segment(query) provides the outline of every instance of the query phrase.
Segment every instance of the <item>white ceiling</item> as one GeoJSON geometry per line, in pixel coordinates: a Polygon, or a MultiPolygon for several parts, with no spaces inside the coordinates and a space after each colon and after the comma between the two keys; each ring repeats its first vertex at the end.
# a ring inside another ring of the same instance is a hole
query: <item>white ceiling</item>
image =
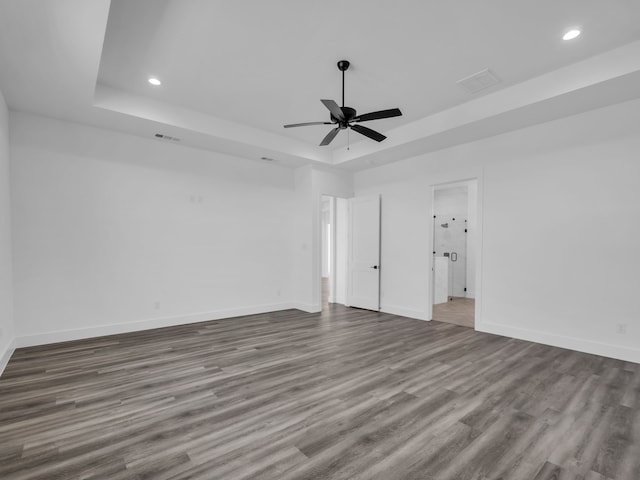
{"type": "Polygon", "coordinates": [[[359,169],[404,157],[639,96],[637,55],[640,50],[640,2],[636,0],[452,0],[448,1],[424,0],[325,0],[321,2],[294,0],[212,1],[208,0],[2,0],[0,6],[0,86],[10,107],[152,137],[158,131],[182,138],[184,144],[256,158],[264,154],[291,166],[314,161],[359,169]],[[399,106],[404,117],[370,122],[366,125],[390,136],[380,145],[351,131],[351,150],[346,151],[346,135],[343,131],[329,148],[316,146],[329,130],[325,125],[283,130],[282,124],[329,119],[319,98],[332,98],[340,103],[340,75],[334,63],[344,57],[353,63],[346,77],[346,103],[362,113],[399,106]],[[488,67],[502,80],[500,84],[472,96],[454,82],[488,67]],[[560,36],[572,26],[579,26],[584,34],[568,43],[560,36]],[[161,87],[151,87],[146,81],[151,74],[164,81],[161,87]]]}

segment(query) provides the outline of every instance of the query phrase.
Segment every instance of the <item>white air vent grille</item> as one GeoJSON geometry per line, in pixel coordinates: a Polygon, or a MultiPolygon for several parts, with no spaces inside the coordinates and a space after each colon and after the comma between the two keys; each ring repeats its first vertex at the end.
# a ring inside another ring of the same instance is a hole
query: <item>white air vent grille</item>
{"type": "Polygon", "coordinates": [[[500,79],[488,69],[485,69],[481,71],[457,81],[456,83],[470,93],[474,94],[497,84],[500,83],[500,79]]]}
{"type": "Polygon", "coordinates": [[[179,138],[163,134],[157,133],[155,135],[156,138],[168,141],[178,142],[182,140],[179,138]]]}

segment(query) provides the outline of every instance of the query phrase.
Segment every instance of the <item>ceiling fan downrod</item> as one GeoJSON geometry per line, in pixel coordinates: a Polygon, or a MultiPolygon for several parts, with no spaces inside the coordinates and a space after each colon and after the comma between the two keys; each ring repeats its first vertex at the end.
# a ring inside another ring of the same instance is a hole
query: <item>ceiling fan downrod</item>
{"type": "Polygon", "coordinates": [[[345,105],[345,72],[350,66],[350,62],[346,60],[341,60],[337,62],[338,69],[342,72],[342,107],[346,106],[345,105]]]}

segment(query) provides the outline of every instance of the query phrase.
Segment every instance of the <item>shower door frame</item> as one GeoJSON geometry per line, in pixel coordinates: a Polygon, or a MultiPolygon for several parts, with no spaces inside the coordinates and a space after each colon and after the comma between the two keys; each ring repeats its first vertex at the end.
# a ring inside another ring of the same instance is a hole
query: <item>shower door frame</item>
{"type": "MultiPolygon", "coordinates": [[[[467,292],[468,256],[468,239],[467,235],[468,225],[467,218],[464,218],[464,228],[464,232],[459,232],[465,236],[462,249],[455,248],[452,244],[448,252],[444,252],[443,256],[448,258],[447,301],[453,301],[453,298],[460,297],[464,298],[467,292]],[[457,265],[459,260],[464,265],[462,272],[465,284],[462,292],[455,292],[456,280],[460,278],[460,267],[457,265]],[[461,254],[464,249],[464,255],[461,254]],[[453,255],[455,255],[455,261],[453,255]]],[[[438,227],[445,228],[456,227],[455,223],[451,224],[451,222],[461,221],[447,215],[448,221],[442,218],[438,219],[438,215],[434,213],[433,218],[433,236],[432,234],[433,249],[432,253],[435,259],[437,256],[434,252],[438,251],[438,245],[436,245],[436,240],[438,227]]],[[[434,288],[435,290],[435,268],[434,270],[434,288]]],[[[435,190],[447,190],[445,188],[435,190]]],[[[441,213],[439,216],[444,217],[441,213]]],[[[467,213],[464,217],[468,217],[467,213]]]]}

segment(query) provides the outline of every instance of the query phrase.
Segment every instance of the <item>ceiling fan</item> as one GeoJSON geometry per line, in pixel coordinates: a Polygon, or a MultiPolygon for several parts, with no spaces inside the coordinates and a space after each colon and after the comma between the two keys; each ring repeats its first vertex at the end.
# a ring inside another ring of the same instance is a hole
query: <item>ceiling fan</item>
{"type": "Polygon", "coordinates": [[[358,116],[354,108],[344,106],[344,91],[345,71],[350,67],[350,62],[346,60],[340,60],[337,64],[338,68],[342,73],[342,108],[333,100],[320,100],[330,112],[330,122],[310,122],[284,125],[284,128],[288,128],[313,125],[337,125],[324,138],[319,146],[328,146],[340,131],[349,128],[361,134],[378,142],[382,141],[387,137],[380,133],[359,124],[361,122],[387,118],[401,116],[402,112],[397,108],[372,112],[358,116]]]}

